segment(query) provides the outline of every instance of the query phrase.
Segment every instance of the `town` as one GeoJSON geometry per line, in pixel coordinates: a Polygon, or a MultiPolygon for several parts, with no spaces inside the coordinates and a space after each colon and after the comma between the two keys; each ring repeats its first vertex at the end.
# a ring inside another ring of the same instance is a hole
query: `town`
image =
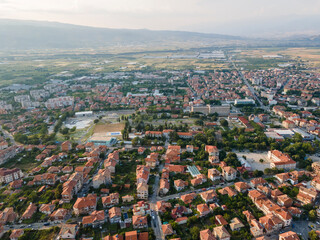
{"type": "Polygon", "coordinates": [[[271,239],[287,240],[306,239],[317,240],[320,236],[320,70],[310,66],[310,62],[298,60],[287,55],[260,55],[258,66],[250,62],[250,50],[216,48],[211,50],[199,50],[194,54],[165,52],[162,57],[151,54],[131,56],[127,63],[118,63],[119,59],[108,60],[98,57],[78,68],[61,67],[41,80],[10,84],[1,87],[0,102],[0,231],[1,239],[86,239],[121,240],[174,239],[189,240],[271,239]],[[198,61],[194,67],[185,60],[198,61]],[[168,65],[162,68],[154,67],[159,63],[168,65]],[[269,66],[270,58],[276,65],[269,66]]]}

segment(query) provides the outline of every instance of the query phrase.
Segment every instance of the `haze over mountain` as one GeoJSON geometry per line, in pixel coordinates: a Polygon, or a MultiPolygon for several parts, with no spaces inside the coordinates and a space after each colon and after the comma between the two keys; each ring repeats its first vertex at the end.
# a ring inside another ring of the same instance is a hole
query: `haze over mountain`
{"type": "Polygon", "coordinates": [[[285,17],[270,17],[240,20],[227,23],[219,24],[212,24],[208,23],[199,25],[197,24],[190,26],[186,26],[182,29],[191,29],[189,28],[197,29],[201,32],[215,32],[215,33],[250,37],[273,38],[282,38],[303,35],[309,36],[316,35],[320,34],[320,15],[309,15],[305,16],[297,15],[289,15],[285,17]]]}
{"type": "MultiPolygon", "coordinates": [[[[174,44],[178,47],[180,43],[192,42],[201,44],[201,43],[221,45],[231,44],[263,44],[301,46],[318,46],[320,42],[318,37],[303,36],[281,39],[281,41],[273,41],[262,39],[250,39],[241,37],[226,35],[207,33],[201,33],[181,31],[155,31],[143,29],[134,30],[123,29],[98,28],[51,22],[16,20],[0,19],[0,50],[14,50],[37,49],[58,49],[87,48],[95,48],[111,46],[128,45],[132,46],[135,45],[161,45],[174,44]]],[[[195,48],[200,45],[195,44],[195,48]]]]}
{"type": "Polygon", "coordinates": [[[203,42],[212,42],[226,40],[239,40],[242,38],[233,36],[214,34],[210,34],[179,31],[155,31],[143,29],[133,30],[123,29],[98,28],[51,22],[12,20],[8,20],[0,19],[0,49],[39,49],[62,48],[91,48],[108,46],[113,45],[122,45],[160,43],[196,41],[203,42]]]}

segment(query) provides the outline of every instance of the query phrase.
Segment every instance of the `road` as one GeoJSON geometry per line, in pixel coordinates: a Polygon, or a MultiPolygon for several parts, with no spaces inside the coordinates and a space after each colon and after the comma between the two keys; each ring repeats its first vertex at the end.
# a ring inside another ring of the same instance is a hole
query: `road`
{"type": "Polygon", "coordinates": [[[4,230],[6,231],[14,229],[21,229],[25,228],[38,229],[43,229],[50,228],[54,226],[60,226],[62,222],[63,223],[65,223],[67,221],[63,221],[58,223],[52,222],[51,221],[49,226],[44,226],[45,222],[39,222],[33,223],[29,225],[30,224],[20,224],[6,225],[4,226],[4,230]]]}
{"type": "Polygon", "coordinates": [[[5,140],[7,138],[11,139],[10,140],[12,145],[17,145],[14,139],[14,138],[9,132],[2,128],[2,126],[0,126],[0,133],[2,131],[4,135],[5,140]]]}
{"type": "MultiPolygon", "coordinates": [[[[152,221],[151,219],[152,227],[153,229],[157,240],[161,240],[164,239],[162,232],[161,224],[161,220],[157,212],[156,206],[157,198],[159,190],[159,184],[160,178],[159,174],[157,174],[153,186],[153,193],[151,197],[149,199],[151,211],[151,213],[152,221]]],[[[159,172],[162,172],[162,170],[164,166],[164,164],[161,164],[159,167],[159,172]]]]}
{"type": "Polygon", "coordinates": [[[259,99],[258,95],[255,90],[249,83],[242,73],[237,67],[235,64],[227,54],[225,54],[227,58],[227,61],[232,64],[234,68],[238,73],[242,80],[248,88],[250,92],[251,92],[255,99],[256,100],[258,101],[261,107],[262,108],[266,111],[269,111],[269,107],[264,105],[260,98],[259,99]]]}

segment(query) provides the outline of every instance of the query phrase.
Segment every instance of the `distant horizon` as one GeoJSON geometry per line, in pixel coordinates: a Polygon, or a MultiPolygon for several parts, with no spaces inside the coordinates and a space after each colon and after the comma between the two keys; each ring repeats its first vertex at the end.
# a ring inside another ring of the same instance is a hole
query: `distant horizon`
{"type": "MultiPolygon", "coordinates": [[[[180,29],[163,29],[141,28],[123,28],[98,26],[94,26],[87,24],[78,24],[66,22],[57,21],[53,20],[42,20],[26,19],[6,18],[0,17],[0,20],[5,21],[14,21],[42,23],[57,24],[62,24],[66,25],[84,27],[100,29],[126,30],[136,30],[157,31],[161,31],[182,32],[188,32],[193,33],[206,34],[210,35],[211,34],[222,35],[238,37],[259,37],[272,38],[275,37],[271,35],[267,36],[265,35],[263,36],[246,34],[228,33],[219,32],[219,31],[214,32],[196,31],[180,29]]],[[[309,35],[309,36],[320,35],[320,28],[319,31],[309,31],[307,30],[303,32],[294,32],[286,36],[290,36],[309,35]]],[[[284,37],[286,35],[282,35],[278,37],[284,37]]],[[[319,18],[320,20],[320,15],[319,18]]]]}
{"type": "Polygon", "coordinates": [[[217,0],[147,0],[93,0],[89,2],[84,0],[74,0],[70,1],[58,0],[53,1],[43,0],[29,0],[25,2],[18,0],[0,0],[0,16],[4,19],[53,22],[100,28],[123,29],[137,29],[183,31],[243,36],[270,36],[300,34],[320,34],[319,24],[320,20],[320,1],[316,0],[301,1],[297,0],[262,0],[258,1],[252,0],[227,0],[223,1],[217,0]]]}

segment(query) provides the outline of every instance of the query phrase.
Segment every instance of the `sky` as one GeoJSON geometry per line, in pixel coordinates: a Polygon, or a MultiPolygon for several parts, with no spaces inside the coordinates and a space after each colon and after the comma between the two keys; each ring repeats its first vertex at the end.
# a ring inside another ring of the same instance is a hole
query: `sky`
{"type": "Polygon", "coordinates": [[[182,30],[202,32],[228,33],[236,33],[238,28],[247,25],[260,22],[266,24],[268,21],[280,23],[289,19],[303,19],[312,16],[320,16],[320,0],[0,0],[0,18],[12,19],[33,20],[50,21],[97,27],[141,29],[164,30],[182,30]]]}

